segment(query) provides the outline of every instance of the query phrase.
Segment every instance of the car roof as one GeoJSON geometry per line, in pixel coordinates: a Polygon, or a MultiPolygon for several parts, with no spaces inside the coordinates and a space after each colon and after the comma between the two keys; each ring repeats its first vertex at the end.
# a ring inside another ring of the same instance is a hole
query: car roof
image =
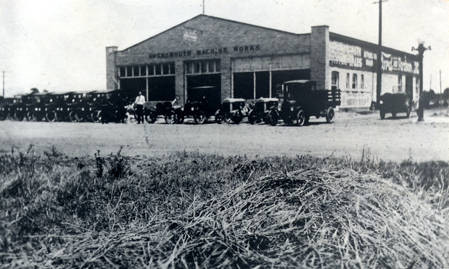
{"type": "Polygon", "coordinates": [[[189,88],[192,89],[208,89],[217,88],[214,86],[209,86],[211,85],[207,86],[200,86],[189,88]]]}
{"type": "Polygon", "coordinates": [[[310,80],[291,80],[289,81],[285,81],[284,84],[302,84],[307,83],[312,81],[310,80]]]}
{"type": "Polygon", "coordinates": [[[277,102],[280,100],[277,98],[266,98],[260,97],[262,98],[257,99],[257,101],[262,102],[262,101],[265,102],[269,102],[273,101],[277,102]]]}
{"type": "Polygon", "coordinates": [[[241,98],[227,98],[222,102],[246,102],[246,100],[241,98]]]}

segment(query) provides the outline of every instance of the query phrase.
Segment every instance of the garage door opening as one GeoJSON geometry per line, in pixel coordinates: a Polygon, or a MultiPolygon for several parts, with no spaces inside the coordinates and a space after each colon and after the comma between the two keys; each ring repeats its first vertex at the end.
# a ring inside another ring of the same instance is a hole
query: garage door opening
{"type": "Polygon", "coordinates": [[[170,101],[174,99],[175,99],[175,78],[174,76],[171,76],[167,77],[152,77],[148,78],[148,83],[149,101],[170,101]]]}
{"type": "Polygon", "coordinates": [[[282,83],[288,81],[293,80],[310,79],[310,69],[306,69],[304,70],[293,70],[277,71],[273,71],[272,74],[272,95],[274,96],[276,95],[276,91],[281,87],[282,83]]]}
{"type": "Polygon", "coordinates": [[[210,75],[197,75],[187,76],[187,99],[190,99],[191,101],[200,100],[203,96],[207,98],[208,102],[211,107],[218,107],[221,102],[221,78],[219,74],[212,74],[210,75]]]}

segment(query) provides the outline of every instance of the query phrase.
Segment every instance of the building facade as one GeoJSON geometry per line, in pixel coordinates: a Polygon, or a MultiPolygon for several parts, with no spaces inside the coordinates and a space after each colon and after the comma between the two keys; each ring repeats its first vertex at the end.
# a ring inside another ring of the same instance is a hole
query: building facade
{"type": "MultiPolygon", "coordinates": [[[[114,46],[106,47],[107,88],[125,90],[131,95],[137,95],[138,90],[146,93],[147,100],[153,101],[172,100],[177,96],[182,104],[189,98],[194,98],[200,95],[206,96],[211,104],[217,104],[227,97],[251,99],[262,97],[275,97],[282,82],[299,79],[308,79],[316,81],[318,89],[336,87],[342,89],[342,107],[368,107],[376,98],[376,45],[371,43],[330,32],[328,26],[313,26],[308,34],[297,34],[248,24],[205,15],[199,15],[122,51],[114,46]]],[[[384,47],[382,64],[383,72],[383,92],[408,92],[416,99],[418,80],[418,59],[415,55],[384,47]]]]}

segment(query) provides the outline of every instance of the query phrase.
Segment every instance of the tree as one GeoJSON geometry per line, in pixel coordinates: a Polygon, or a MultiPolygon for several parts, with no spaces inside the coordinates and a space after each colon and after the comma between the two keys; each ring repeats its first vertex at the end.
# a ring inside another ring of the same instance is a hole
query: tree
{"type": "Polygon", "coordinates": [[[446,88],[443,93],[443,100],[444,100],[443,102],[445,106],[447,106],[449,102],[449,88],[446,88]]]}
{"type": "Polygon", "coordinates": [[[34,87],[30,89],[31,93],[31,94],[35,94],[39,93],[39,89],[38,88],[34,88],[34,87]]]}

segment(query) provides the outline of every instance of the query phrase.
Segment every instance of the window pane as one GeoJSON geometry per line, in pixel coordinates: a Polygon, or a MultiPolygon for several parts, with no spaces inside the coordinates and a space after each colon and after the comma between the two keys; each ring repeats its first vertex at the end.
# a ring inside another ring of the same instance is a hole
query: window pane
{"type": "Polygon", "coordinates": [[[220,65],[220,61],[215,61],[215,72],[220,72],[221,68],[220,65]]]}
{"type": "Polygon", "coordinates": [[[192,69],[190,61],[189,63],[188,61],[185,65],[185,69],[187,74],[188,74],[192,73],[192,69]]]}
{"type": "Polygon", "coordinates": [[[126,72],[125,67],[121,67],[119,68],[120,72],[120,77],[125,77],[126,76],[126,72]]]}
{"type": "Polygon", "coordinates": [[[169,66],[166,62],[164,65],[163,63],[163,74],[169,74],[169,66]]]}
{"type": "Polygon", "coordinates": [[[132,76],[132,66],[127,66],[126,69],[127,71],[126,76],[129,76],[127,77],[132,76]]]}
{"type": "Polygon", "coordinates": [[[170,67],[169,65],[170,69],[170,74],[175,74],[175,64],[174,63],[170,63],[170,67]]]}
{"type": "Polygon", "coordinates": [[[208,72],[212,73],[215,72],[214,67],[214,61],[209,61],[208,64],[208,72]]]}
{"type": "Polygon", "coordinates": [[[149,71],[148,69],[149,76],[150,75],[154,75],[154,64],[153,66],[152,64],[148,66],[149,71]]]}
{"type": "Polygon", "coordinates": [[[161,75],[161,70],[162,72],[161,68],[162,70],[161,64],[157,64],[155,65],[156,69],[156,73],[155,71],[156,75],[161,75]]]}
{"type": "Polygon", "coordinates": [[[348,72],[346,75],[346,88],[349,89],[350,87],[350,75],[348,72]]]}
{"type": "Polygon", "coordinates": [[[354,90],[356,87],[357,79],[357,75],[355,74],[353,74],[352,87],[354,90]]]}
{"type": "Polygon", "coordinates": [[[139,76],[139,66],[133,66],[133,76],[135,77],[139,76]]]}
{"type": "Polygon", "coordinates": [[[332,71],[332,83],[331,83],[332,85],[330,86],[334,86],[338,88],[339,86],[339,73],[336,71],[332,71]]]}
{"type": "Polygon", "coordinates": [[[202,62],[201,63],[201,73],[206,73],[207,71],[207,63],[208,62],[204,61],[202,62]]]}
{"type": "Polygon", "coordinates": [[[360,86],[363,90],[365,87],[364,74],[362,74],[361,77],[361,86],[360,86]]]}
{"type": "Polygon", "coordinates": [[[141,76],[146,76],[146,66],[140,66],[140,72],[141,76]]]}
{"type": "Polygon", "coordinates": [[[199,73],[201,69],[200,70],[201,66],[200,62],[196,62],[195,65],[195,71],[193,72],[198,73],[199,73]]]}

